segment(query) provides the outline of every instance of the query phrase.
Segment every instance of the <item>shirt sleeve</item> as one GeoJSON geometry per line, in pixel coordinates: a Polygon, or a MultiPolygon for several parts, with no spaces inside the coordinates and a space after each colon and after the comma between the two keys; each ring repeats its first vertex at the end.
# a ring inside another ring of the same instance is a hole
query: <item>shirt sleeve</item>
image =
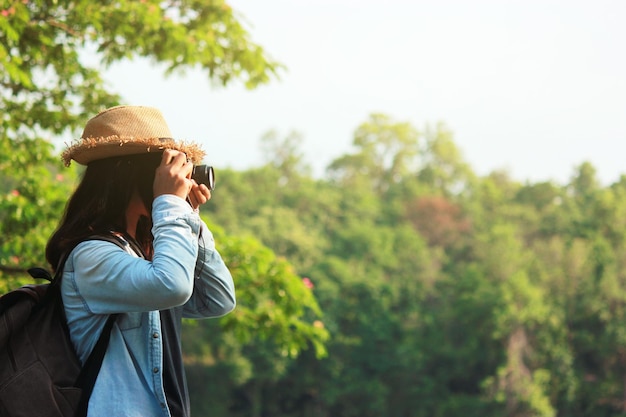
{"type": "Polygon", "coordinates": [[[194,269],[198,253],[198,234],[202,226],[202,222],[199,217],[184,200],[172,195],[163,195],[156,198],[153,203],[153,216],[154,254],[151,262],[132,255],[113,243],[95,240],[83,242],[74,249],[67,266],[73,288],[82,299],[86,308],[96,314],[159,310],[184,305],[190,298],[194,290],[194,269]]]}
{"type": "Polygon", "coordinates": [[[216,248],[213,235],[203,221],[200,229],[198,256],[196,260],[194,290],[190,299],[184,306],[183,315],[187,318],[204,318],[221,316],[227,314],[235,308],[236,302],[234,283],[230,272],[216,248]]]}

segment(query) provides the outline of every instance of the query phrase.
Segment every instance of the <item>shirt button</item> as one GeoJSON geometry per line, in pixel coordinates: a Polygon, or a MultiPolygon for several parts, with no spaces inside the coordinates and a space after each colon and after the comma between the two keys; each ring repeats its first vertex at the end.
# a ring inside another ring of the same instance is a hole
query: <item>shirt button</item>
{"type": "Polygon", "coordinates": [[[159,368],[158,367],[154,367],[156,368],[153,368],[153,371],[155,374],[159,372],[159,368]]]}
{"type": "Polygon", "coordinates": [[[159,338],[159,334],[160,333],[157,332],[153,333],[152,337],[153,335],[153,339],[154,337],[155,339],[159,338]]]}

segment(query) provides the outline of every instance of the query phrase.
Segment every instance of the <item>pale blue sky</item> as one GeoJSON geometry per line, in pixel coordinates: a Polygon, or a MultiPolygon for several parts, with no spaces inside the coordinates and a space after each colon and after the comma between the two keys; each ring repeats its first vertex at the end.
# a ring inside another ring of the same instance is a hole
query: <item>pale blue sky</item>
{"type": "Polygon", "coordinates": [[[140,61],[115,65],[105,76],[130,104],[152,105],[162,109],[175,136],[203,143],[208,151],[206,162],[219,167],[242,169],[260,164],[259,138],[271,128],[285,135],[292,129],[304,134],[304,151],[316,174],[321,174],[328,163],[350,150],[353,130],[373,112],[384,112],[399,121],[408,121],[418,128],[443,121],[454,133],[455,141],[474,170],[481,175],[503,168],[519,181],[568,181],[576,165],[590,160],[604,184],[616,181],[626,168],[626,2],[619,0],[570,1],[560,0],[444,0],[440,1],[378,0],[234,0],[229,3],[244,17],[253,39],[288,68],[282,79],[249,92],[240,85],[215,89],[199,71],[165,79],[160,69],[140,61]]]}

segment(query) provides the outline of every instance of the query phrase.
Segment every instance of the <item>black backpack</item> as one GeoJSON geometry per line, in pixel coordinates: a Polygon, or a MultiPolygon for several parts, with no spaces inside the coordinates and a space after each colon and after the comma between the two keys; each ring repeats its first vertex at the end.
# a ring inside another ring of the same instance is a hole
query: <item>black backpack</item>
{"type": "MultiPolygon", "coordinates": [[[[70,250],[68,250],[53,279],[43,268],[33,268],[27,271],[35,278],[49,279],[49,284],[27,285],[0,296],[0,417],[63,417],[86,416],[89,399],[109,343],[110,333],[118,314],[109,317],[99,339],[83,368],[70,340],[60,289],[62,270],[70,250]]],[[[123,243],[111,236],[98,236],[89,238],[109,241],[123,247],[123,243]]]]}

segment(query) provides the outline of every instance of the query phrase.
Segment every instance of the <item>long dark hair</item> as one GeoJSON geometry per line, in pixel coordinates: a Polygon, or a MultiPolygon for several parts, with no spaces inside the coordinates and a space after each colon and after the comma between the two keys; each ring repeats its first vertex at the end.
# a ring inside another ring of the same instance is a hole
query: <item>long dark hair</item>
{"type": "MultiPolygon", "coordinates": [[[[78,186],[68,202],[62,219],[57,229],[48,241],[46,249],[46,257],[52,268],[56,269],[63,253],[71,249],[79,242],[90,236],[101,234],[107,234],[112,231],[126,234],[126,210],[136,190],[150,213],[151,212],[153,196],[153,185],[156,169],[160,163],[163,154],[159,152],[102,159],[89,163],[78,186]]],[[[138,222],[135,239],[147,256],[151,258],[153,237],[151,232],[152,222],[150,218],[142,216],[138,222]]]]}

